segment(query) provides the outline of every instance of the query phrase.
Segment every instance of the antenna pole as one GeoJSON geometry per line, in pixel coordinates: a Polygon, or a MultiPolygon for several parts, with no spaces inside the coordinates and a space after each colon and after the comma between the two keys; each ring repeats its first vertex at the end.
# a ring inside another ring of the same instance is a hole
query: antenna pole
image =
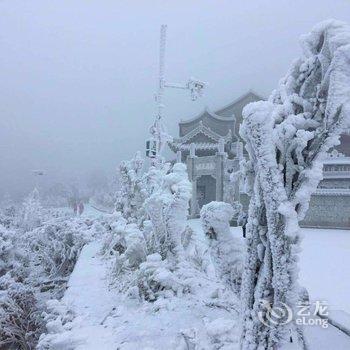
{"type": "Polygon", "coordinates": [[[164,89],[169,88],[183,89],[190,90],[192,100],[195,100],[201,96],[203,89],[207,84],[191,77],[188,82],[185,84],[170,83],[165,81],[165,60],[166,38],[167,25],[161,25],[160,32],[160,40],[159,63],[159,81],[158,90],[155,96],[157,107],[157,115],[153,124],[150,130],[152,136],[152,140],[155,144],[150,153],[152,154],[151,158],[155,157],[152,163],[156,164],[162,161],[161,154],[163,147],[167,142],[172,141],[172,137],[167,134],[165,126],[163,124],[162,119],[164,116],[164,109],[165,107],[163,103],[164,89]],[[155,156],[153,154],[155,150],[155,156]]]}
{"type": "Polygon", "coordinates": [[[166,37],[167,25],[161,25],[160,34],[160,42],[159,63],[159,80],[158,93],[156,99],[157,99],[158,111],[158,118],[161,119],[164,115],[164,108],[163,99],[165,84],[165,73],[164,75],[165,67],[165,57],[166,41],[166,37]]]}

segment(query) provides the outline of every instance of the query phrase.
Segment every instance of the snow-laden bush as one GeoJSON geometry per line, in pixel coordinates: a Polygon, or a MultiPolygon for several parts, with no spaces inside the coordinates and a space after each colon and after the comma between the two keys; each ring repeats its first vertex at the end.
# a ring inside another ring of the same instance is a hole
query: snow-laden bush
{"type": "Polygon", "coordinates": [[[205,350],[229,350],[237,348],[239,340],[239,336],[237,333],[237,323],[235,319],[219,318],[211,321],[204,319],[204,327],[200,329],[193,328],[182,330],[178,336],[175,349],[178,350],[198,349],[205,350]]]}
{"type": "Polygon", "coordinates": [[[11,265],[13,261],[14,257],[14,253],[15,247],[13,243],[14,233],[15,232],[11,231],[1,224],[0,225],[0,276],[1,276],[7,272],[11,265]]]}
{"type": "Polygon", "coordinates": [[[6,275],[0,278],[0,348],[8,347],[23,350],[29,350],[34,349],[41,333],[43,330],[43,322],[34,289],[27,285],[15,282],[10,276],[6,275]]]}
{"type": "Polygon", "coordinates": [[[183,252],[182,238],[186,229],[186,223],[188,212],[189,202],[191,195],[191,185],[188,179],[187,170],[185,165],[181,163],[177,163],[173,167],[171,172],[165,175],[160,186],[145,202],[145,208],[149,216],[153,226],[153,235],[154,251],[160,254],[163,259],[167,258],[171,255],[177,259],[183,252]]]}
{"type": "Polygon", "coordinates": [[[18,208],[13,205],[10,205],[0,209],[0,224],[4,226],[6,229],[17,226],[19,221],[18,208]]]}
{"type": "Polygon", "coordinates": [[[124,233],[127,225],[127,221],[120,212],[116,212],[109,215],[105,215],[106,220],[104,224],[106,232],[104,237],[103,242],[101,254],[107,257],[116,255],[117,253],[122,254],[126,250],[124,242],[124,233]]]}
{"type": "Polygon", "coordinates": [[[231,205],[227,203],[214,201],[207,204],[202,207],[200,214],[203,229],[209,240],[210,254],[218,276],[225,284],[229,286],[238,294],[240,290],[243,266],[243,247],[240,241],[231,234],[230,227],[230,222],[235,212],[231,205]]]}
{"type": "Polygon", "coordinates": [[[4,275],[10,271],[13,277],[15,277],[17,281],[22,281],[28,276],[29,272],[29,265],[28,252],[24,250],[22,244],[20,240],[19,232],[14,229],[7,228],[0,224],[0,277],[4,275]]]}
{"type": "Polygon", "coordinates": [[[65,277],[69,275],[73,269],[79,254],[83,246],[91,237],[87,232],[89,227],[83,222],[79,221],[75,222],[70,222],[58,220],[42,226],[28,233],[26,237],[31,254],[32,264],[40,266],[40,274],[44,274],[47,278],[51,279],[65,277]]]}
{"type": "Polygon", "coordinates": [[[141,156],[139,151],[133,159],[129,161],[124,161],[119,164],[119,177],[120,189],[117,194],[117,199],[115,205],[117,211],[121,212],[125,219],[126,219],[130,222],[141,224],[144,218],[143,203],[144,203],[142,179],[142,172],[144,160],[141,156]]]}
{"type": "Polygon", "coordinates": [[[185,289],[180,285],[176,276],[176,270],[186,247],[191,243],[192,230],[187,227],[186,222],[188,210],[188,204],[191,193],[191,187],[187,177],[186,166],[182,164],[175,164],[168,174],[168,164],[160,164],[158,168],[153,166],[144,176],[143,188],[146,199],[144,207],[151,220],[144,220],[141,228],[135,224],[127,224],[126,220],[116,213],[115,223],[109,225],[109,231],[103,246],[103,254],[116,257],[113,271],[117,276],[118,281],[123,280],[123,283],[118,282],[118,288],[122,290],[128,290],[135,295],[135,290],[138,296],[149,301],[154,301],[160,296],[177,294],[185,289]]]}
{"type": "Polygon", "coordinates": [[[147,251],[146,242],[142,233],[138,228],[136,224],[128,224],[123,231],[117,231],[116,234],[115,247],[114,245],[116,259],[115,266],[115,272],[119,274],[122,270],[129,269],[135,269],[139,267],[142,262],[146,260],[147,251]]]}
{"type": "Polygon", "coordinates": [[[146,198],[150,197],[153,193],[159,189],[163,182],[165,176],[169,172],[171,167],[170,163],[162,162],[155,164],[151,165],[147,172],[144,173],[142,177],[142,190],[144,197],[145,198],[146,198]]]}
{"type": "Polygon", "coordinates": [[[72,218],[54,209],[41,216],[40,226],[30,230],[14,225],[8,228],[0,224],[0,349],[4,343],[17,349],[34,349],[39,336],[43,330],[40,316],[44,310],[45,300],[51,297],[61,297],[68,277],[73,269],[82,247],[96,232],[97,226],[89,220],[80,218],[72,218]]]}
{"type": "Polygon", "coordinates": [[[350,124],[350,27],[342,22],[334,21],[325,21],[316,26],[310,33],[302,37],[303,55],[294,64],[267,101],[254,102],[243,109],[243,121],[240,132],[250,157],[249,172],[255,174],[247,227],[247,254],[242,283],[242,349],[271,348],[280,348],[289,337],[290,329],[295,323],[277,322],[268,326],[259,321],[256,315],[260,314],[264,319],[267,311],[266,302],[273,308],[279,308],[286,305],[294,310],[299,296],[299,287],[297,281],[298,270],[297,266],[300,238],[298,234],[299,228],[299,221],[303,219],[309,206],[310,199],[322,178],[323,159],[331,148],[339,144],[339,136],[350,124]]]}
{"type": "Polygon", "coordinates": [[[159,254],[155,253],[147,256],[147,260],[141,264],[138,274],[137,284],[139,295],[144,299],[152,302],[156,300],[161,296],[166,297],[170,297],[174,296],[180,287],[180,285],[176,277],[169,269],[168,263],[166,260],[162,260],[162,258],[159,254]]]}
{"type": "Polygon", "coordinates": [[[81,343],[79,336],[75,337],[70,331],[75,316],[63,300],[52,299],[47,302],[47,307],[45,312],[43,312],[43,320],[45,323],[46,332],[41,335],[37,347],[38,350],[52,350],[57,349],[68,350],[73,349],[81,343]]]}
{"type": "Polygon", "coordinates": [[[128,224],[126,219],[118,212],[107,216],[107,222],[105,223],[106,231],[102,246],[101,254],[107,258],[112,256],[115,260],[114,265],[114,273],[119,274],[126,270],[138,268],[141,262],[146,261],[147,249],[147,244],[143,233],[135,223],[128,224]]]}
{"type": "Polygon", "coordinates": [[[24,230],[31,230],[40,225],[42,221],[42,212],[43,210],[40,202],[39,193],[37,189],[35,188],[31,194],[24,200],[23,205],[23,215],[22,219],[21,226],[24,230]]]}

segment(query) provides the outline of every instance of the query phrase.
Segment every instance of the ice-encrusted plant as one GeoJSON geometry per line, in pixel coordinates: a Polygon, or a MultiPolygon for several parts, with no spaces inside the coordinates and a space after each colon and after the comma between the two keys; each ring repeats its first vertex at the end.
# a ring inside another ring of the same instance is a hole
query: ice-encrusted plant
{"type": "MultiPolygon", "coordinates": [[[[268,100],[249,104],[243,111],[244,120],[240,132],[249,154],[251,169],[255,175],[249,210],[249,218],[247,228],[247,257],[244,269],[242,287],[242,332],[241,341],[242,349],[277,349],[289,336],[292,324],[285,324],[283,317],[270,324],[270,327],[260,321],[257,316],[265,317],[267,311],[264,307],[268,301],[272,308],[282,307],[284,303],[294,310],[298,298],[297,267],[299,239],[299,221],[303,219],[308,208],[311,195],[316,189],[322,177],[323,160],[327,152],[339,142],[339,136],[345,128],[349,127],[350,111],[350,27],[341,22],[331,20],[320,23],[308,34],[302,37],[303,55],[292,66],[288,73],[268,100]]],[[[297,330],[300,345],[304,344],[301,330],[297,330]]]]}

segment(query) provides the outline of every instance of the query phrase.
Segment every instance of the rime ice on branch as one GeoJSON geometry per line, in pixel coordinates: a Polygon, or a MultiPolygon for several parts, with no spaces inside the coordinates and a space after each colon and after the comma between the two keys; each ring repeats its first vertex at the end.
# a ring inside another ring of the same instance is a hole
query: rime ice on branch
{"type": "MultiPolygon", "coordinates": [[[[302,37],[303,56],[294,63],[285,78],[281,80],[278,87],[272,94],[269,100],[250,104],[243,110],[244,120],[240,132],[246,144],[255,178],[249,210],[247,252],[242,285],[242,311],[243,323],[241,343],[243,349],[274,349],[288,338],[291,324],[284,325],[282,321],[268,328],[258,320],[258,313],[264,315],[263,300],[270,302],[272,306],[279,307],[284,303],[293,308],[298,298],[297,273],[297,254],[299,241],[298,230],[298,222],[303,219],[308,208],[311,194],[315,191],[319,182],[322,178],[322,161],[329,149],[338,144],[339,135],[344,129],[349,127],[350,111],[350,28],[345,23],[334,21],[326,21],[318,25],[308,34],[302,37]]],[[[303,343],[301,331],[297,330],[299,340],[303,343]]]]}
{"type": "Polygon", "coordinates": [[[239,240],[234,236],[230,230],[230,221],[234,215],[234,210],[231,204],[223,202],[219,202],[213,201],[203,206],[200,213],[201,220],[203,229],[209,240],[210,254],[218,277],[236,293],[239,294],[241,285],[243,248],[239,240]]]}
{"type": "Polygon", "coordinates": [[[188,213],[188,203],[191,196],[191,185],[189,181],[185,165],[181,163],[176,163],[173,167],[171,172],[164,176],[160,188],[156,191],[146,200],[145,205],[146,210],[153,224],[155,244],[157,248],[157,252],[161,254],[164,259],[170,254],[174,254],[177,259],[182,252],[182,245],[181,238],[186,229],[186,220],[188,213]]]}

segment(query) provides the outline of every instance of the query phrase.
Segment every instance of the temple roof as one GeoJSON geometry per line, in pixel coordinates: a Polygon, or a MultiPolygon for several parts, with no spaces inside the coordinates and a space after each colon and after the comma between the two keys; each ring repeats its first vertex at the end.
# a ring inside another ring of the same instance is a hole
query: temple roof
{"type": "Polygon", "coordinates": [[[179,126],[179,134],[180,138],[184,138],[188,134],[189,134],[198,127],[199,123],[201,123],[209,129],[218,135],[225,137],[229,130],[231,133],[232,141],[236,141],[238,138],[238,131],[242,118],[242,111],[245,105],[251,102],[264,99],[253,91],[248,91],[248,92],[221,108],[213,112],[207,107],[199,114],[189,119],[180,121],[179,126]]]}
{"type": "Polygon", "coordinates": [[[266,99],[263,97],[251,90],[248,91],[248,92],[242,95],[223,107],[216,111],[215,110],[215,114],[221,116],[221,118],[228,118],[233,116],[237,117],[241,117],[243,108],[249,103],[261,100],[262,100],[266,99]]]}
{"type": "Polygon", "coordinates": [[[221,135],[212,130],[208,127],[200,120],[196,127],[189,132],[183,136],[176,139],[169,143],[170,148],[174,151],[181,150],[188,150],[191,143],[195,143],[197,149],[217,149],[219,140],[222,139],[226,142],[232,141],[232,132],[229,128],[225,136],[221,135]]]}

